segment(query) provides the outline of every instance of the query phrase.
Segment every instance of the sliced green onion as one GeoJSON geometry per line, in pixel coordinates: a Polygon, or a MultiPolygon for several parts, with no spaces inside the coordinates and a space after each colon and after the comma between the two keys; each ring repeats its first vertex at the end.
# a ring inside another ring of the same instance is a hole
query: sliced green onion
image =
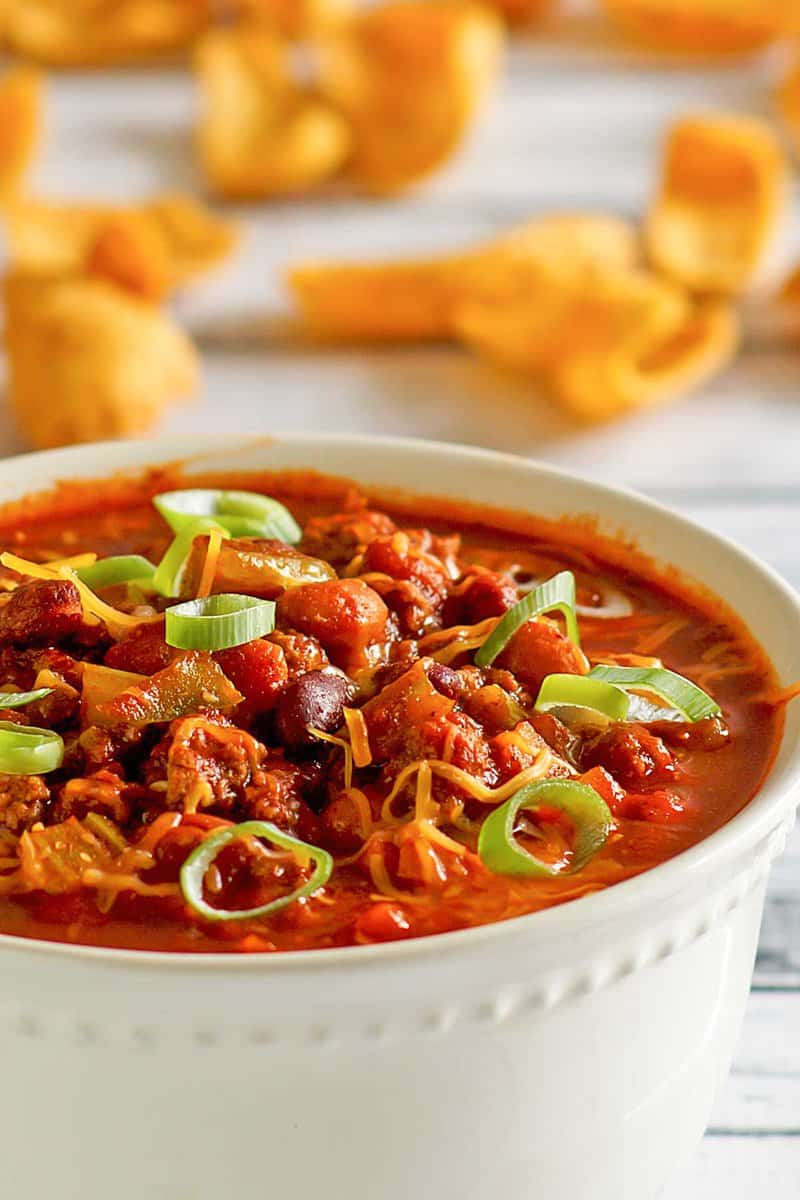
{"type": "Polygon", "coordinates": [[[187,904],[196,912],[209,921],[241,920],[264,916],[278,911],[311,894],[326,883],[332,874],[334,864],[332,856],[324,850],[295,838],[279,830],[273,823],[264,821],[249,821],[220,831],[209,836],[189,855],[180,871],[180,886],[187,904]],[[286,895],[250,909],[230,910],[214,908],[204,900],[203,890],[206,873],[222,849],[233,841],[248,837],[267,839],[279,847],[290,851],[301,864],[314,863],[314,870],[308,881],[286,895]]]}
{"type": "Polygon", "coordinates": [[[26,692],[17,692],[7,693],[0,691],[0,709],[16,709],[28,704],[44,698],[52,693],[55,689],[48,687],[45,687],[26,692]]]}
{"type": "Polygon", "coordinates": [[[566,674],[551,674],[544,679],[540,688],[535,705],[538,712],[565,706],[595,710],[613,721],[624,721],[628,716],[630,700],[626,692],[616,685],[588,675],[566,674]]]}
{"type": "Polygon", "coordinates": [[[655,695],[679,713],[686,721],[693,722],[722,714],[719,705],[708,695],[688,679],[665,668],[636,668],[617,666],[596,665],[589,673],[589,677],[626,690],[645,691],[655,695]]]}
{"type": "Polygon", "coordinates": [[[564,616],[568,636],[577,645],[581,644],[575,608],[576,600],[575,577],[571,571],[562,571],[527,594],[505,614],[477,652],[474,661],[480,667],[488,667],[505,648],[516,632],[528,621],[548,612],[559,611],[564,616]]]}
{"type": "Polygon", "coordinates": [[[98,560],[93,564],[76,570],[77,577],[93,590],[122,584],[135,583],[144,587],[151,584],[156,568],[149,560],[140,555],[121,555],[98,560]]]}
{"type": "Polygon", "coordinates": [[[478,852],[485,865],[496,874],[533,878],[572,874],[582,869],[595,853],[603,847],[614,827],[613,817],[604,800],[594,789],[583,783],[565,779],[538,780],[526,785],[507,801],[492,812],[484,822],[479,837],[478,852]],[[538,859],[515,839],[515,826],[519,810],[534,811],[542,806],[553,807],[565,812],[574,826],[574,841],[570,862],[552,864],[538,859]]]}
{"type": "Polygon", "coordinates": [[[288,509],[274,498],[247,491],[212,489],[186,489],[164,493],[154,498],[154,505],[175,532],[179,532],[187,523],[198,517],[213,518],[231,537],[252,536],[271,538],[294,544],[301,540],[302,531],[288,509]]]}
{"type": "Polygon", "coordinates": [[[155,570],[152,579],[152,587],[160,594],[169,598],[179,596],[182,573],[192,549],[192,544],[195,537],[222,528],[218,523],[207,518],[196,518],[186,522],[176,536],[155,570]]]}
{"type": "Polygon", "coordinates": [[[50,730],[29,726],[22,726],[8,721],[0,721],[0,772],[11,775],[21,775],[44,774],[59,768],[62,764],[64,755],[64,740],[57,734],[50,730]]]}
{"type": "Polygon", "coordinates": [[[273,631],[275,623],[275,602],[231,593],[222,593],[178,604],[167,609],[165,637],[167,644],[181,649],[215,651],[237,646],[257,639],[273,631]]]}

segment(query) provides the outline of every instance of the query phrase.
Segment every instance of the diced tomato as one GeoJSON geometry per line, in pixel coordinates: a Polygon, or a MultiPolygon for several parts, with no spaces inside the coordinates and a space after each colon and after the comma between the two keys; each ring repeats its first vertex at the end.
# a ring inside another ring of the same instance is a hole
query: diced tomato
{"type": "Polygon", "coordinates": [[[642,724],[625,724],[612,726],[587,744],[581,756],[583,765],[587,767],[604,766],[624,787],[633,789],[645,783],[665,783],[675,775],[676,765],[672,754],[661,738],[649,732],[642,724]]]}
{"type": "Polygon", "coordinates": [[[77,923],[100,924],[103,919],[91,895],[83,891],[75,891],[59,894],[52,894],[40,891],[31,894],[30,908],[38,920],[50,923],[68,925],[77,923]]]}
{"type": "Polygon", "coordinates": [[[684,807],[679,797],[673,792],[667,789],[660,789],[649,792],[628,792],[601,766],[595,766],[580,777],[582,782],[593,788],[605,800],[614,816],[625,819],[647,821],[660,824],[667,824],[681,818],[684,812],[684,807]]]}
{"type": "Polygon", "coordinates": [[[250,934],[245,937],[237,944],[236,948],[239,952],[246,953],[254,953],[273,952],[277,950],[276,945],[272,942],[265,938],[255,934],[250,934]]]}
{"type": "Polygon", "coordinates": [[[586,660],[581,650],[552,622],[542,619],[529,621],[520,627],[497,660],[495,665],[506,668],[514,674],[520,682],[533,691],[537,691],[546,676],[553,673],[582,674],[587,670],[586,660]]]}
{"type": "Polygon", "coordinates": [[[582,775],[580,781],[594,789],[605,801],[613,814],[618,815],[622,804],[625,800],[626,794],[624,790],[603,766],[595,766],[582,775]]]}
{"type": "Polygon", "coordinates": [[[359,939],[374,942],[383,942],[401,939],[411,935],[411,924],[403,908],[399,904],[378,902],[373,904],[362,912],[356,922],[356,934],[359,939]]]}
{"type": "Polygon", "coordinates": [[[242,694],[252,712],[265,712],[273,707],[281,690],[288,680],[288,669],[283,651],[279,646],[264,640],[257,640],[217,652],[214,656],[227,677],[242,694]]]}
{"type": "Polygon", "coordinates": [[[344,579],[295,587],[283,594],[278,603],[278,617],[283,628],[296,630],[317,638],[335,664],[351,674],[369,665],[368,647],[386,642],[389,636],[387,625],[389,613],[383,599],[369,586],[359,579],[344,579]]]}
{"type": "Polygon", "coordinates": [[[105,664],[110,667],[139,674],[152,675],[168,666],[177,652],[165,642],[165,623],[155,622],[151,624],[142,624],[135,627],[128,636],[111,647],[107,652],[104,659],[105,664]]]}
{"type": "Polygon", "coordinates": [[[184,823],[169,831],[161,838],[153,852],[153,865],[145,874],[148,883],[176,882],[181,868],[190,854],[203,840],[205,835],[202,829],[184,823]]]}
{"type": "Polygon", "coordinates": [[[630,820],[647,821],[656,824],[670,824],[683,819],[685,808],[679,796],[666,788],[647,793],[627,793],[618,810],[618,815],[630,820]]]}

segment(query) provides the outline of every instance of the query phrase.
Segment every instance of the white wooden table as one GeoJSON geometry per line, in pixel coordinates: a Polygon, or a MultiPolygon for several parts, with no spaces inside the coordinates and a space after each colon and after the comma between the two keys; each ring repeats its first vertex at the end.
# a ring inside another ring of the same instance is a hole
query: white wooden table
{"type": "MultiPolygon", "coordinates": [[[[396,253],[453,246],[549,208],[599,207],[630,214],[639,212],[653,180],[660,130],[676,112],[709,104],[769,111],[768,64],[686,69],[637,56],[607,43],[601,29],[579,19],[542,37],[515,45],[500,96],[465,154],[425,189],[398,202],[308,201],[240,212],[249,230],[238,261],[181,302],[180,311],[204,347],[206,392],[198,408],[170,418],[167,429],[256,431],[309,428],[408,434],[469,442],[532,455],[609,480],[636,486],[749,545],[800,587],[800,348],[752,344],[738,365],[699,397],[605,430],[574,429],[528,383],[503,376],[452,348],[318,352],[280,342],[270,331],[270,320],[281,304],[278,269],[285,262],[311,255],[396,253]]],[[[667,1200],[751,1200],[755,1190],[773,1200],[792,1200],[800,1194],[800,837],[796,836],[772,881],[751,1003],[733,1075],[717,1106],[702,1150],[669,1192],[667,1200]]],[[[60,78],[53,84],[51,138],[37,181],[43,193],[58,196],[130,198],[160,187],[198,186],[188,138],[195,100],[189,76],[176,70],[106,73],[60,78]]],[[[4,408],[0,408],[0,451],[10,453],[21,448],[4,408]]],[[[793,223],[786,244],[800,240],[800,222],[793,223]]]]}

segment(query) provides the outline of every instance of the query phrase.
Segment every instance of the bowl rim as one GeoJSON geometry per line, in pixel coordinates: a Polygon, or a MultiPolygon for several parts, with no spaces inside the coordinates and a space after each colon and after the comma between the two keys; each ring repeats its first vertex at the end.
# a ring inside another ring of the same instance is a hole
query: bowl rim
{"type": "MultiPolygon", "coordinates": [[[[648,910],[660,899],[697,883],[711,867],[751,852],[790,815],[800,795],[800,730],[778,783],[772,771],[744,809],[708,837],[653,868],[594,893],[542,910],[497,922],[439,934],[380,944],[258,954],[154,951],[79,945],[0,933],[0,950],[25,952],[38,958],[91,961],[108,969],[154,968],[173,974],[231,972],[241,974],[345,970],[374,972],[380,966],[392,967],[410,960],[448,959],[479,951],[486,946],[539,930],[542,941],[565,938],[590,924],[607,925],[637,910],[648,910]]],[[[738,557],[744,569],[772,589],[800,620],[800,595],[779,573],[744,546],[632,488],[613,484],[535,459],[469,445],[419,438],[320,432],[290,431],[259,435],[229,433],[180,435],[89,443],[13,456],[0,461],[0,478],[9,465],[23,474],[29,466],[48,466],[48,486],[56,484],[71,469],[80,471],[77,477],[105,478],[117,471],[144,470],[150,465],[179,461],[189,463],[209,456],[256,450],[259,445],[313,447],[328,443],[369,455],[381,450],[422,455],[432,460],[444,457],[529,471],[532,478],[588,487],[601,502],[604,496],[629,502],[639,514],[651,514],[738,557]],[[102,473],[89,477],[84,464],[95,453],[102,473]]],[[[786,729],[777,750],[784,749],[786,729]]]]}

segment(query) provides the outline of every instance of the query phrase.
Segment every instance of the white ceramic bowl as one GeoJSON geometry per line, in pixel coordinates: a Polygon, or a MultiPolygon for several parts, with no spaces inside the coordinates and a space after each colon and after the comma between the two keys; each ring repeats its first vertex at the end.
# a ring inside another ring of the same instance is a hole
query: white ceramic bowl
{"type": "MultiPolygon", "coordinates": [[[[511,922],[406,943],[285,956],[189,957],[73,948],[0,936],[3,1049],[3,1176],[16,1200],[107,1200],[260,1200],[273,1195],[305,1200],[524,1200],[651,1200],[703,1132],[717,1086],[727,1070],[747,997],[769,865],[784,845],[800,788],[800,712],[794,707],[772,775],[754,802],[723,829],[664,866],[599,894],[511,922]]],[[[729,597],[789,681],[800,676],[800,602],[778,577],[736,546],[641,498],[512,457],[435,444],[313,435],[246,441],[222,436],[85,447],[9,460],[0,466],[0,501],[67,479],[197,455],[205,469],[310,466],[361,480],[556,516],[566,512],[598,513],[609,532],[625,528],[647,550],[729,597]]]]}

